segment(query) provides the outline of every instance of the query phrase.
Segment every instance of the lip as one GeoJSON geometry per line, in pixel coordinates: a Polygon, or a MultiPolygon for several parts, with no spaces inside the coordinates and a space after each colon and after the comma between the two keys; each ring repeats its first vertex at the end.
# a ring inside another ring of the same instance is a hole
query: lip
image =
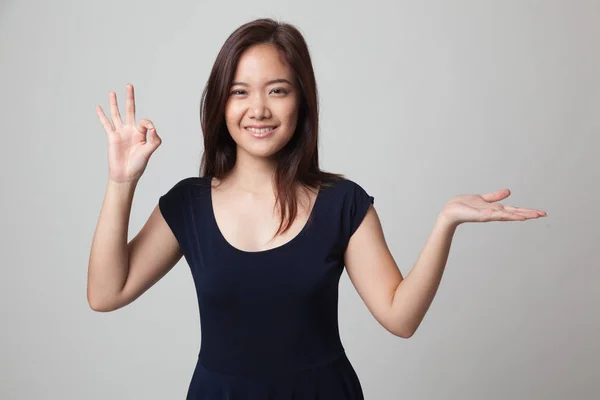
{"type": "MultiPolygon", "coordinates": [[[[244,128],[245,131],[253,137],[258,139],[262,139],[270,136],[273,135],[278,128],[278,126],[275,127],[269,131],[261,134],[249,131],[248,128],[251,128],[262,129],[257,126],[249,126],[244,128]]],[[[268,127],[268,125],[264,125],[263,127],[268,127]]]]}
{"type": "Polygon", "coordinates": [[[263,124],[261,125],[251,125],[245,126],[245,128],[249,128],[262,129],[268,127],[274,127],[276,128],[278,126],[270,125],[263,124]]]}

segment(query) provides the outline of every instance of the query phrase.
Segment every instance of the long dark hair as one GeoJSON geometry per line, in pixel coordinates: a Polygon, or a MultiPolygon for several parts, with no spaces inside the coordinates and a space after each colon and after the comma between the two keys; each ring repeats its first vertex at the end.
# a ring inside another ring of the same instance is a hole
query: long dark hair
{"type": "Polygon", "coordinates": [[[288,230],[297,216],[297,200],[295,190],[299,184],[306,187],[317,188],[331,185],[327,182],[343,179],[344,175],[326,172],[319,169],[318,150],[318,96],[316,82],[308,47],[300,31],[292,25],[267,18],[255,20],[242,25],[229,36],[219,52],[202,95],[200,109],[201,126],[204,138],[204,152],[201,159],[200,177],[215,177],[220,180],[227,176],[236,162],[236,144],[229,134],[225,121],[225,108],[238,61],[243,52],[250,47],[259,44],[271,44],[281,51],[287,62],[295,73],[300,93],[298,119],[296,130],[288,143],[275,155],[277,162],[275,176],[276,200],[279,204],[282,218],[279,228],[275,236],[288,230]]]}

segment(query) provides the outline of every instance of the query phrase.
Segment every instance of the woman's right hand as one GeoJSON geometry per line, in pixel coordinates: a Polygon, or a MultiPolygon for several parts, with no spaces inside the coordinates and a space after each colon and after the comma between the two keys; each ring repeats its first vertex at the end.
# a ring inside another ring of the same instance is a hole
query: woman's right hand
{"type": "Polygon", "coordinates": [[[139,180],[147,165],[149,158],[162,142],[150,120],[140,120],[139,124],[135,126],[135,105],[133,85],[127,84],[125,109],[126,115],[125,124],[122,122],[117,103],[116,93],[110,91],[109,98],[112,122],[107,118],[100,106],[96,106],[97,113],[107,135],[108,143],[109,180],[119,183],[130,183],[139,180]]]}

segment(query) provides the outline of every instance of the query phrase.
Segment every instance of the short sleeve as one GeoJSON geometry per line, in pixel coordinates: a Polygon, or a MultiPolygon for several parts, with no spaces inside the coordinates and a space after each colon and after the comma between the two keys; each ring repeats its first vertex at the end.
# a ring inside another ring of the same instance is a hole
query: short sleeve
{"type": "Polygon", "coordinates": [[[368,194],[361,186],[354,182],[349,181],[350,184],[346,196],[345,212],[344,216],[346,220],[344,224],[346,228],[346,244],[358,228],[362,222],[371,204],[374,204],[374,197],[368,194]]]}
{"type": "Polygon", "coordinates": [[[159,208],[163,217],[180,244],[183,244],[183,240],[185,228],[185,213],[188,208],[185,202],[188,197],[185,192],[187,179],[183,179],[177,183],[166,193],[159,198],[159,208]]]}

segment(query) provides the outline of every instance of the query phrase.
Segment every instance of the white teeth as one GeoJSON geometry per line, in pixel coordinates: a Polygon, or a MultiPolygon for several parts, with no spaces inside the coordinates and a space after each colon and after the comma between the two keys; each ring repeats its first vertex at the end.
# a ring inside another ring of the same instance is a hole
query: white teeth
{"type": "Polygon", "coordinates": [[[259,129],[248,127],[247,130],[256,133],[265,133],[270,131],[273,130],[273,127],[270,127],[259,129]]]}

